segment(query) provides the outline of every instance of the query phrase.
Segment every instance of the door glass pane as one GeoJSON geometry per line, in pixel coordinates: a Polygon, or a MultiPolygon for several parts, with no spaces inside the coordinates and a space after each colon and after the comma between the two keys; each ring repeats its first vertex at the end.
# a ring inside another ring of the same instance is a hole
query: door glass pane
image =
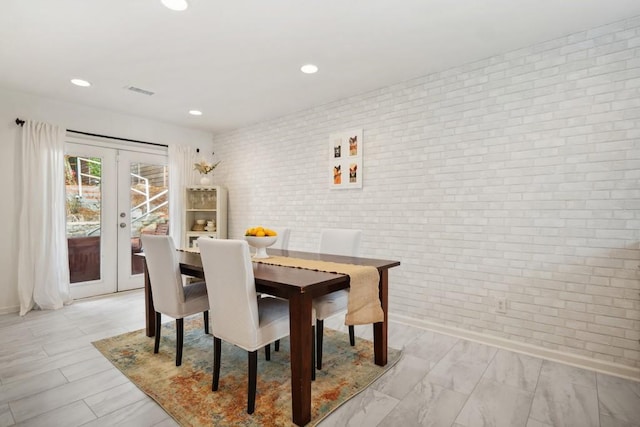
{"type": "Polygon", "coordinates": [[[132,162],[130,172],[131,178],[130,201],[131,223],[131,274],[139,274],[143,272],[142,259],[134,254],[141,251],[140,234],[145,233],[167,235],[169,225],[168,186],[168,171],[166,166],[132,162]]]}
{"type": "Polygon", "coordinates": [[[70,279],[71,283],[99,280],[101,276],[100,255],[101,208],[102,196],[101,191],[102,159],[94,157],[82,157],[65,155],[66,210],[67,223],[66,228],[69,257],[70,279]]]}

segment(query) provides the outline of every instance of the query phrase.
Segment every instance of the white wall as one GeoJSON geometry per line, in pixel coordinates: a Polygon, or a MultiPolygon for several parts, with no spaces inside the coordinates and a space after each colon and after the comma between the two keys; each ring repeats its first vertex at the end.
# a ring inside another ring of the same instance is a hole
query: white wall
{"type": "Polygon", "coordinates": [[[391,315],[453,327],[627,367],[638,374],[640,365],[640,290],[638,269],[640,254],[640,19],[635,18],[487,59],[214,137],[216,155],[223,162],[216,171],[216,180],[229,188],[230,237],[240,237],[247,226],[291,226],[291,249],[316,250],[320,228],[349,227],[364,229],[363,251],[365,256],[401,260],[402,266],[391,270],[390,307],[391,315]],[[364,186],[362,190],[330,191],[327,184],[329,134],[358,128],[364,128],[364,186]],[[507,314],[496,313],[496,299],[507,297],[507,314]]]}
{"type": "Polygon", "coordinates": [[[3,204],[0,212],[0,263],[0,313],[18,311],[19,301],[17,291],[17,258],[16,254],[19,199],[18,193],[20,172],[18,168],[19,158],[20,129],[15,123],[16,117],[53,123],[75,130],[118,137],[159,143],[168,145],[177,143],[209,150],[212,146],[210,134],[137,117],[118,114],[108,111],[75,105],[0,88],[0,180],[3,184],[0,188],[0,200],[3,204]]]}

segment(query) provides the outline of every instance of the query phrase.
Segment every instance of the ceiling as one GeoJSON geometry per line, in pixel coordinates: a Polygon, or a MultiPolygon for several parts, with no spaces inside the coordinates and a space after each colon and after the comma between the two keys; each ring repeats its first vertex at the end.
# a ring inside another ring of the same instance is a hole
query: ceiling
{"type": "Polygon", "coordinates": [[[233,1],[189,0],[190,8],[183,12],[170,11],[157,0],[3,0],[0,16],[0,87],[153,119],[216,133],[291,113],[487,57],[640,14],[639,0],[237,0],[233,1]],[[314,62],[320,71],[310,76],[300,72],[301,65],[314,62]],[[93,83],[88,89],[70,85],[70,78],[82,78],[93,83]],[[130,85],[155,93],[151,97],[125,89],[130,85]],[[191,108],[204,112],[200,118],[187,114],[191,108]]]}

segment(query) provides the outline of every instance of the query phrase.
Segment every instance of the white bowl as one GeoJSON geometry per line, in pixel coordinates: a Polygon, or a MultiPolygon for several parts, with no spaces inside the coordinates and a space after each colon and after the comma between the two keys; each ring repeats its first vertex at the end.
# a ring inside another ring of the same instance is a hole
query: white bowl
{"type": "Polygon", "coordinates": [[[262,237],[250,236],[244,236],[249,245],[256,248],[256,252],[253,258],[262,259],[269,257],[266,251],[266,248],[274,244],[277,240],[278,236],[266,236],[262,237]]]}
{"type": "Polygon", "coordinates": [[[196,223],[196,224],[200,225],[204,225],[206,222],[206,220],[202,220],[200,219],[195,221],[196,223]]]}

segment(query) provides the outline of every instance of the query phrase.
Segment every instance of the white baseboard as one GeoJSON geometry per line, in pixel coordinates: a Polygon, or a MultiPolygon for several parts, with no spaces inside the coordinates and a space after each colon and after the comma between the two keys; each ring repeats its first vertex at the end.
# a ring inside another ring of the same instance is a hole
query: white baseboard
{"type": "Polygon", "coordinates": [[[6,307],[0,308],[0,315],[5,314],[15,313],[19,313],[20,309],[20,307],[18,306],[8,306],[10,307],[6,307]]]}
{"type": "Polygon", "coordinates": [[[389,313],[389,320],[400,323],[480,343],[524,354],[595,371],[636,381],[640,381],[640,369],[628,366],[549,349],[529,344],[481,333],[400,315],[389,313]]]}

